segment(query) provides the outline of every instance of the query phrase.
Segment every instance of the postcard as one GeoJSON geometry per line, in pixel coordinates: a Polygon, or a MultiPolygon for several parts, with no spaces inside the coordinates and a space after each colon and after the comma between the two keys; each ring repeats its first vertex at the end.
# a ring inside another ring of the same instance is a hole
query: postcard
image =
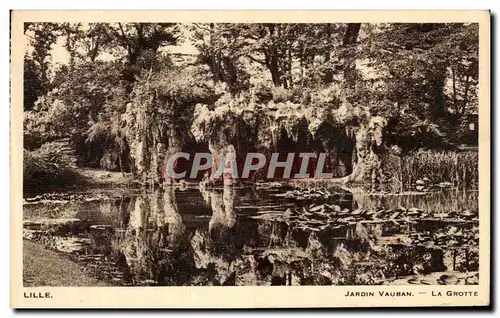
{"type": "Polygon", "coordinates": [[[490,12],[486,11],[11,11],[11,306],[15,308],[297,308],[463,306],[489,306],[490,294],[490,12]]]}

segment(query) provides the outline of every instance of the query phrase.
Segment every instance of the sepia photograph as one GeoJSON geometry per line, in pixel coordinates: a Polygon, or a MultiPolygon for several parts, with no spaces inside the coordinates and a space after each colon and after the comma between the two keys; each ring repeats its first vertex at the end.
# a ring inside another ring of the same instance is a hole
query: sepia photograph
{"type": "MultiPolygon", "coordinates": [[[[480,72],[489,72],[489,47],[480,60],[480,27],[489,30],[489,14],[481,12],[485,25],[471,19],[394,22],[390,19],[361,22],[307,21],[221,21],[217,19],[170,20],[167,13],[161,21],[70,19],[23,20],[16,38],[21,83],[15,88],[19,95],[17,126],[20,138],[17,151],[19,159],[19,212],[22,216],[19,238],[23,300],[52,298],[49,287],[121,287],[125,290],[195,286],[214,288],[218,286],[344,286],[336,297],[361,303],[366,298],[387,298],[408,303],[417,297],[446,296],[446,301],[458,304],[466,297],[489,299],[489,294],[478,294],[481,278],[489,277],[489,259],[480,258],[480,241],[489,239],[489,202],[480,208],[480,146],[483,142],[489,156],[489,118],[480,118],[481,108],[489,113],[489,82],[481,89],[480,72]],[[367,291],[359,286],[378,287],[367,291]]],[[[481,195],[489,200],[489,188],[483,189],[481,195]]]]}

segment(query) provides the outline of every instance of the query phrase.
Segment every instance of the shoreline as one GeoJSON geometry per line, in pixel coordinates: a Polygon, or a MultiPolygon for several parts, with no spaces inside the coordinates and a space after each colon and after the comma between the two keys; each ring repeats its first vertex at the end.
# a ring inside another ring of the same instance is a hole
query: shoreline
{"type": "MultiPolygon", "coordinates": [[[[81,181],[70,184],[53,184],[43,187],[25,189],[23,193],[23,199],[27,202],[34,202],[37,198],[47,196],[63,196],[68,193],[88,192],[99,191],[120,191],[120,189],[136,190],[151,189],[151,187],[145,186],[135,179],[131,173],[114,172],[103,170],[87,168],[75,168],[82,178],[81,181]]],[[[377,191],[372,190],[368,183],[361,183],[341,184],[334,181],[337,179],[322,179],[306,178],[304,179],[282,179],[274,180],[246,182],[245,181],[229,186],[235,189],[250,187],[260,188],[277,187],[288,187],[300,189],[309,188],[329,188],[333,187],[353,193],[362,193],[368,195],[384,196],[391,195],[424,195],[441,190],[465,190],[470,191],[476,189],[474,187],[462,189],[448,182],[441,182],[447,186],[443,186],[439,183],[428,183],[420,189],[415,189],[415,185],[398,191],[394,191],[389,183],[380,184],[377,191]]],[[[171,184],[158,185],[153,188],[163,188],[170,187],[184,189],[202,186],[204,181],[183,181],[171,184]]],[[[208,189],[221,189],[227,186],[220,184],[216,185],[203,185],[208,189]]]]}
{"type": "Polygon", "coordinates": [[[77,263],[52,250],[47,249],[40,245],[29,240],[23,239],[23,286],[28,287],[57,286],[80,287],[109,286],[105,282],[90,276],[84,272],[77,263]]]}

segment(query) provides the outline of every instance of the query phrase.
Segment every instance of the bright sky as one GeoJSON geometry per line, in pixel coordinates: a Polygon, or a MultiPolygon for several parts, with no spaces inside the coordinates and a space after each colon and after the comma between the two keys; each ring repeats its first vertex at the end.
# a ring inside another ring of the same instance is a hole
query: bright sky
{"type": "MultiPolygon", "coordinates": [[[[52,63],[57,64],[55,63],[67,64],[69,61],[69,55],[68,51],[64,48],[65,38],[60,37],[55,44],[53,44],[51,53],[52,63]]],[[[172,53],[189,54],[197,54],[197,49],[195,48],[190,40],[190,35],[186,32],[184,35],[184,42],[179,45],[175,46],[165,46],[160,50],[172,53]]],[[[99,54],[98,59],[103,60],[111,60],[114,58],[111,54],[104,52],[99,54]]],[[[24,44],[27,50],[31,49],[29,45],[30,39],[27,35],[24,38],[25,43],[24,44]]]]}

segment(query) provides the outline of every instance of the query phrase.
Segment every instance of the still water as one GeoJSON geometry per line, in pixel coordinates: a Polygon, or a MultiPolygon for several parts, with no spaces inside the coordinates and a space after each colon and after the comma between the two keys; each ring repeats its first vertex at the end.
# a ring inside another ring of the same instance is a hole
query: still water
{"type": "Polygon", "coordinates": [[[59,252],[77,262],[85,272],[111,285],[126,286],[219,285],[362,285],[389,284],[478,284],[478,191],[438,190],[423,194],[393,195],[377,195],[355,194],[340,189],[320,190],[297,190],[278,185],[264,188],[214,188],[194,187],[147,191],[128,189],[112,192],[101,190],[74,192],[76,199],[24,202],[24,238],[59,252]]]}

